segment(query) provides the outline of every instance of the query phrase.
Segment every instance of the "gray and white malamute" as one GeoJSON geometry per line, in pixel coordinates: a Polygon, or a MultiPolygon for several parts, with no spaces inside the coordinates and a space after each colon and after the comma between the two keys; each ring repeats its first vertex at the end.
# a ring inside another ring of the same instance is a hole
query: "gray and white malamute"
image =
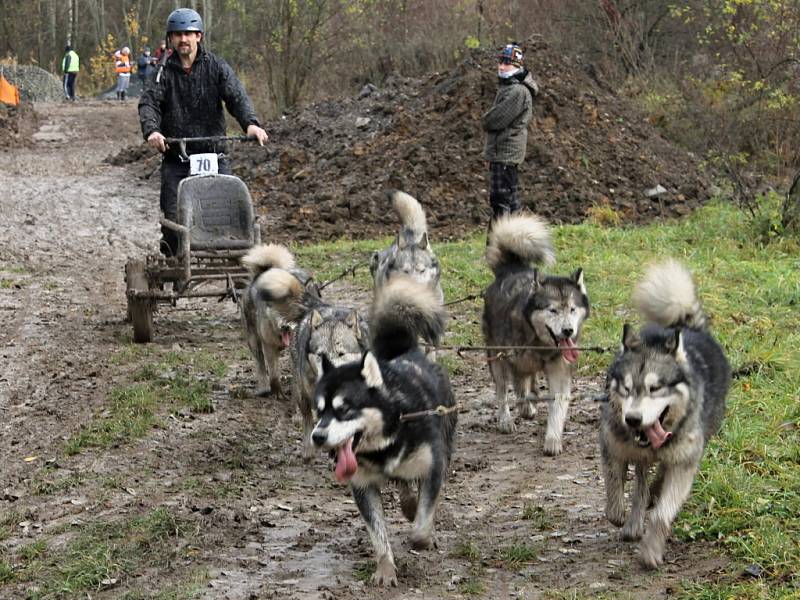
{"type": "Polygon", "coordinates": [[[397,584],[396,569],[383,514],[381,487],[388,481],[399,482],[402,514],[414,525],[409,541],[415,549],[428,548],[433,544],[435,510],[445,482],[453,449],[456,421],[453,396],[447,375],[440,367],[428,360],[417,344],[418,337],[441,336],[445,316],[440,301],[429,287],[402,276],[394,277],[376,294],[370,321],[372,349],[358,361],[339,367],[323,362],[323,373],[315,392],[319,420],[311,436],[315,446],[332,451],[336,460],[335,474],[340,483],[349,482],[356,503],[365,522],[375,551],[376,569],[371,581],[386,587],[397,584]],[[447,412],[442,416],[429,413],[441,406],[447,412]],[[411,484],[419,486],[414,495],[411,484]]]}
{"type": "Polygon", "coordinates": [[[489,366],[495,385],[498,408],[498,425],[501,432],[507,433],[516,430],[507,399],[507,384],[513,384],[521,417],[529,419],[535,417],[537,396],[536,375],[542,372],[546,377],[551,397],[544,446],[544,454],[555,455],[562,453],[562,436],[571,394],[572,369],[579,356],[577,345],[582,326],[590,311],[589,303],[582,270],[578,268],[570,277],[546,276],[530,265],[553,263],[554,254],[547,225],[541,218],[531,214],[518,213],[501,217],[494,222],[488,236],[486,259],[496,278],[484,293],[483,334],[487,346],[533,346],[539,349],[487,349],[489,366]]]}
{"type": "Polygon", "coordinates": [[[251,279],[240,298],[240,312],[248,346],[255,362],[257,383],[256,394],[263,397],[271,393],[281,395],[281,390],[278,366],[279,353],[289,345],[294,325],[285,319],[266,301],[260,297],[254,284],[258,277],[271,269],[281,269],[291,274],[310,295],[319,296],[319,290],[312,277],[305,271],[296,267],[294,256],[285,246],[274,244],[261,244],[250,249],[246,255],[241,258],[241,262],[250,273],[251,279]]]}
{"type": "Polygon", "coordinates": [[[664,550],[674,519],[689,493],[707,441],[721,427],[731,375],[730,368],[721,348],[708,331],[706,319],[689,272],[677,262],[671,261],[650,268],[635,290],[634,299],[639,311],[650,322],[638,334],[628,325],[624,326],[622,348],[607,373],[608,402],[602,409],[600,442],[607,497],[606,516],[614,525],[623,526],[622,537],[627,540],[641,539],[640,558],[647,567],[654,568],[662,563],[664,550]],[[625,519],[624,488],[628,466],[635,464],[636,482],[630,515],[625,519]],[[657,463],[657,472],[651,486],[647,482],[649,468],[657,463]],[[645,532],[645,514],[650,505],[649,523],[645,532]]]}
{"type": "Polygon", "coordinates": [[[294,370],[293,385],[293,394],[303,420],[303,455],[305,460],[310,460],[316,455],[310,434],[315,423],[313,392],[322,371],[321,365],[323,359],[336,366],[359,359],[368,347],[369,337],[367,324],[356,309],[330,304],[311,291],[292,273],[279,269],[272,269],[258,278],[256,285],[259,296],[287,321],[295,324],[290,346],[294,370]]]}
{"type": "Polygon", "coordinates": [[[425,213],[418,201],[410,195],[400,191],[392,190],[387,193],[395,211],[400,218],[402,226],[397,238],[388,249],[373,254],[370,267],[376,290],[381,289],[394,275],[403,274],[432,288],[441,303],[444,300],[440,280],[441,272],[439,262],[430,244],[427,232],[427,225],[425,213]]]}

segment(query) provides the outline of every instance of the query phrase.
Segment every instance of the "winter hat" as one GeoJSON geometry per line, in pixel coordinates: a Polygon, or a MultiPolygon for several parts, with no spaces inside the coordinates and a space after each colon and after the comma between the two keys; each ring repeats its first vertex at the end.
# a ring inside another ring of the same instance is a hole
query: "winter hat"
{"type": "Polygon", "coordinates": [[[521,48],[516,42],[512,42],[503,47],[498,54],[497,58],[499,63],[504,63],[513,65],[522,68],[523,66],[523,54],[521,48]]]}

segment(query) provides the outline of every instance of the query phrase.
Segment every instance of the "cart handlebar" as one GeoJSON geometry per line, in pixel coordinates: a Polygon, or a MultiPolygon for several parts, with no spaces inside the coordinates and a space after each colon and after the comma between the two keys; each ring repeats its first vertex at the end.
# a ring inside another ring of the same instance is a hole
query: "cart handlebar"
{"type": "MultiPolygon", "coordinates": [[[[197,137],[175,138],[165,138],[166,145],[176,145],[179,150],[179,155],[182,162],[189,162],[189,157],[186,150],[187,144],[196,143],[218,143],[232,141],[246,142],[251,141],[257,141],[256,136],[241,135],[237,136],[215,136],[197,137]]],[[[225,155],[220,154],[221,157],[225,155]]]]}
{"type": "Polygon", "coordinates": [[[244,142],[251,141],[258,141],[255,136],[240,135],[238,136],[218,136],[196,137],[174,138],[165,138],[165,142],[168,144],[205,143],[236,141],[244,142]]]}

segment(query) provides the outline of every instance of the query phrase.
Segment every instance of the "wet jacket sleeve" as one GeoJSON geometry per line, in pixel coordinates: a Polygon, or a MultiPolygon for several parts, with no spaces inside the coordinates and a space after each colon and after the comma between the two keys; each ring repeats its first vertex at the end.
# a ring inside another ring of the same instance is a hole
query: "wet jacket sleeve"
{"type": "Polygon", "coordinates": [[[224,61],[220,59],[220,82],[221,96],[229,113],[236,119],[245,132],[250,124],[260,125],[253,106],[242,85],[230,66],[224,61]]]}
{"type": "Polygon", "coordinates": [[[525,109],[525,97],[528,93],[521,85],[517,84],[510,85],[498,95],[492,108],[482,116],[482,125],[484,130],[489,131],[495,131],[504,129],[510,125],[525,109]]]}
{"type": "Polygon", "coordinates": [[[141,129],[145,140],[154,132],[160,132],[162,115],[161,104],[163,93],[163,85],[154,83],[151,85],[146,85],[140,97],[138,108],[141,129]]]}

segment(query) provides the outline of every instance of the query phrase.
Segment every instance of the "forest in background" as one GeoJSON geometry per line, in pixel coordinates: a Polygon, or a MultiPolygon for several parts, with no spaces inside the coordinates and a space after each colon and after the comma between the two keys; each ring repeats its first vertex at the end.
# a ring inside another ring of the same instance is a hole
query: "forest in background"
{"type": "Polygon", "coordinates": [[[128,45],[136,56],[145,45],[155,46],[163,36],[167,14],[183,4],[199,10],[205,21],[207,46],[234,65],[263,114],[274,117],[297,106],[325,98],[353,95],[367,82],[379,85],[391,73],[412,77],[452,68],[471,48],[493,49],[508,41],[540,36],[564,53],[577,57],[602,86],[633,99],[669,138],[703,157],[710,166],[728,176],[732,195],[747,206],[765,186],[793,173],[798,166],[800,74],[797,55],[800,38],[800,4],[795,0],[277,0],[193,0],[183,3],[172,0],[7,0],[0,4],[0,56],[5,63],[34,64],[58,74],[65,43],[71,43],[79,53],[85,69],[78,81],[79,93],[86,97],[108,86],[114,79],[110,56],[116,48],[128,45]]]}

